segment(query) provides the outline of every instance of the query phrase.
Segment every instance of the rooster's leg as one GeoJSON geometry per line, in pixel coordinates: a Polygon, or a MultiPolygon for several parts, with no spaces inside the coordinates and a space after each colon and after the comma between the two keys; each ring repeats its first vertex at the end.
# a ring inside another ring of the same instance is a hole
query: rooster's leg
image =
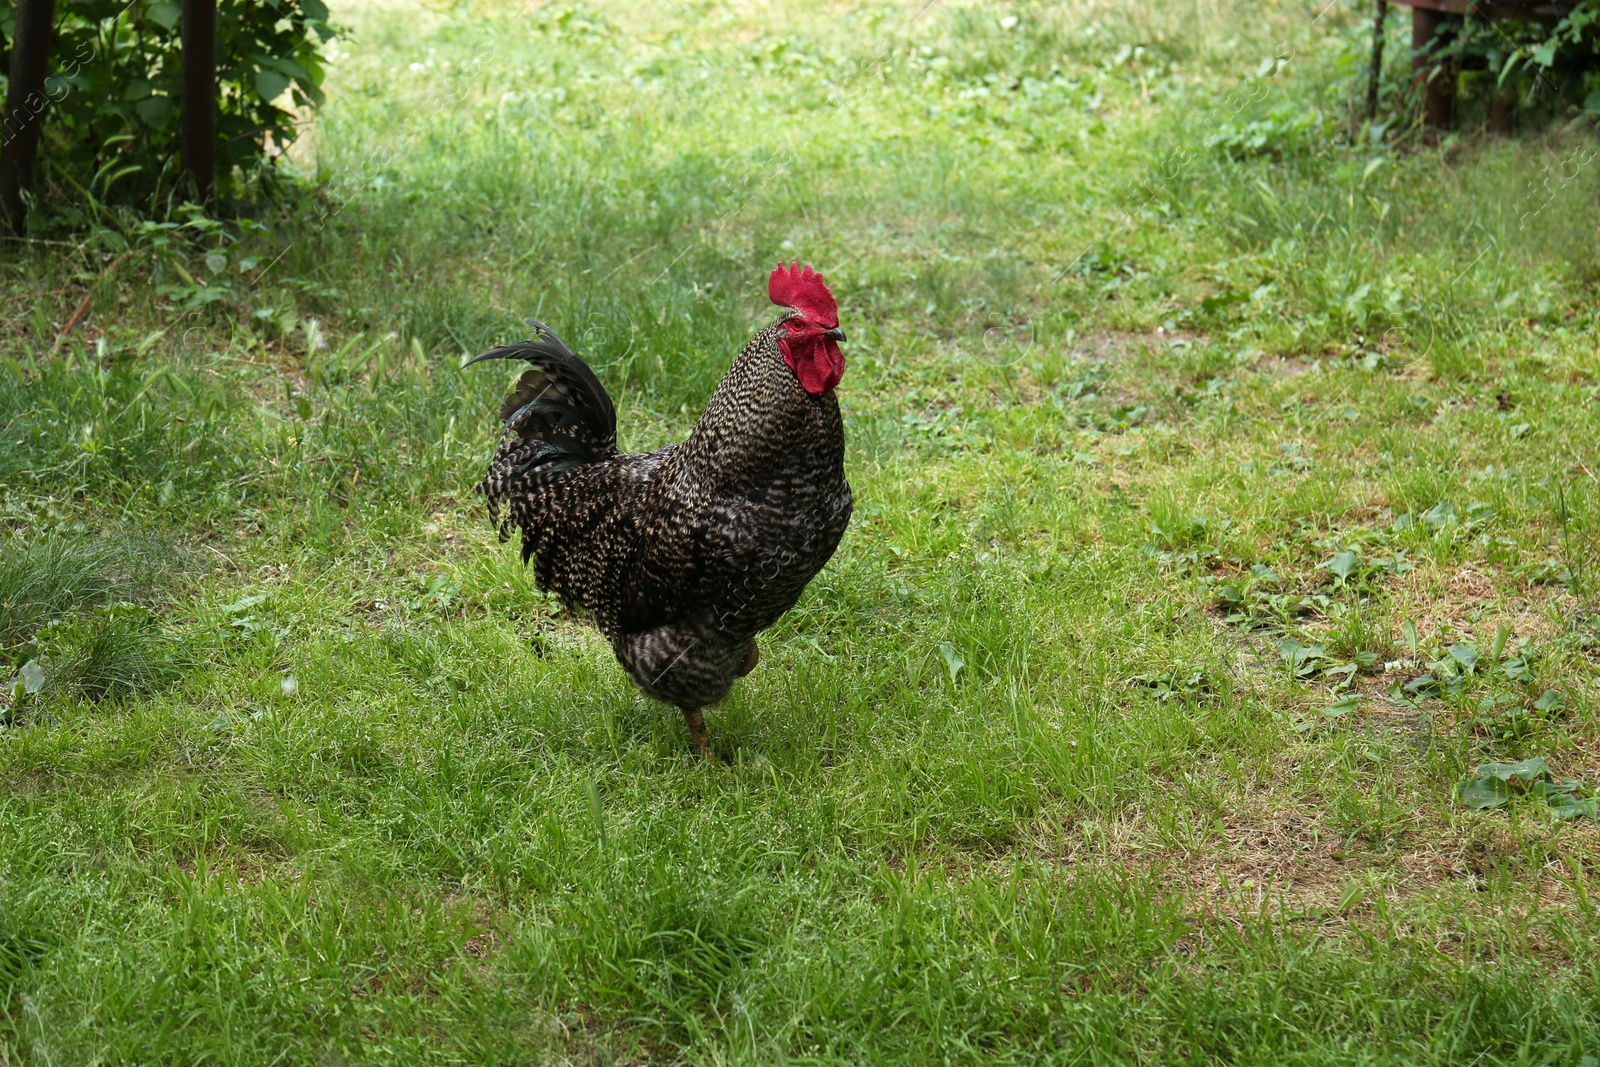
{"type": "Polygon", "coordinates": [[[708,743],[707,733],[704,726],[702,710],[698,708],[684,708],[683,712],[694,744],[698,753],[709,762],[713,759],[708,743]]]}

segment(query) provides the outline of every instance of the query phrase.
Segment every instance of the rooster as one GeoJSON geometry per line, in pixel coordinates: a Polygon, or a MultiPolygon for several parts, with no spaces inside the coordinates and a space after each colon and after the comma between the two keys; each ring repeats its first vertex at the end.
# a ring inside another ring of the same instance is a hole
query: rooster
{"type": "Polygon", "coordinates": [[[783,314],[749,341],[721,381],[688,439],[644,454],[618,451],[614,405],[595,373],[544,324],[529,320],[537,338],[493,349],[468,362],[517,358],[530,364],[500,408],[504,432],[480,490],[503,541],[520,528],[524,564],[532,557],[538,586],[587,611],[636,685],[648,695],[681,708],[697,752],[710,759],[702,708],[719,702],[758,662],[757,636],[787,612],[836,550],[852,512],[852,494],[843,470],[844,434],[835,390],[844,369],[836,302],[821,275],[792,263],[771,273],[768,294],[783,314]]]}

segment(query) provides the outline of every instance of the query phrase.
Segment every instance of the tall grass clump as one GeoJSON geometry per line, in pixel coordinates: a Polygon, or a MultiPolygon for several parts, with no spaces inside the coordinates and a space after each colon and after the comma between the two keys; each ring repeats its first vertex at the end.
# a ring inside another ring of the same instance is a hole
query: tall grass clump
{"type": "Polygon", "coordinates": [[[182,662],[181,645],[165,633],[156,613],[140,602],[154,599],[158,582],[173,573],[177,560],[169,545],[148,538],[124,537],[111,540],[46,538],[29,545],[16,538],[0,552],[0,657],[14,668],[28,666],[18,678],[25,691],[90,699],[117,698],[155,690],[178,676],[182,662]]]}
{"type": "Polygon", "coordinates": [[[8,649],[28,640],[46,622],[86,609],[108,606],[115,602],[142,599],[151,593],[157,581],[172,570],[175,560],[170,548],[157,541],[134,538],[103,540],[46,538],[30,544],[14,537],[0,548],[0,649],[8,649]]]}
{"type": "Polygon", "coordinates": [[[49,625],[34,640],[44,673],[43,690],[47,695],[67,695],[89,700],[118,699],[155,691],[180,676],[184,660],[182,643],[164,632],[158,617],[148,609],[123,602],[49,625]]]}

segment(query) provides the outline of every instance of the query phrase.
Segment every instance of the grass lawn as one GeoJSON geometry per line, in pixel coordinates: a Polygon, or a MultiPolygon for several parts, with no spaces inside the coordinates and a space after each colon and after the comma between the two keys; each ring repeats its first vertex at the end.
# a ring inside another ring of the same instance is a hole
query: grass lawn
{"type": "MultiPolygon", "coordinates": [[[[1496,141],[1469,131],[1430,147],[1415,129],[1361,123],[1367,7],[1252,0],[1045,6],[535,3],[349,0],[326,105],[293,157],[326,183],[239,226],[120,227],[98,214],[82,240],[0,250],[0,678],[18,674],[0,704],[0,1065],[456,1063],[1562,1064],[1600,1063],[1600,574],[1600,168],[1583,122],[1496,141]],[[679,712],[638,695],[597,633],[539,593],[471,490],[491,451],[508,367],[458,364],[542,318],[593,364],[617,400],[624,448],[651,448],[684,435],[746,336],[772,319],[765,276],[780,257],[825,270],[848,334],[843,404],[857,514],[835,559],[763,643],[761,664],[707,720],[722,766],[696,763],[679,712]]],[[[1402,82],[1407,28],[1394,21],[1389,55],[1402,82]]]]}

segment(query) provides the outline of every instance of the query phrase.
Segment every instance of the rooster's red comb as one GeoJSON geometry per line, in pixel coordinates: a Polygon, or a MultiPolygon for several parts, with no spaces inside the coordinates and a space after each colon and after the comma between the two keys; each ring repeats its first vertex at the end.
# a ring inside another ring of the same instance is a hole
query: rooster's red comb
{"type": "Polygon", "coordinates": [[[769,277],[769,297],[775,305],[795,308],[814,324],[829,328],[838,327],[837,305],[821,274],[814,272],[808,263],[802,271],[796,262],[787,267],[780,264],[769,277]]]}

